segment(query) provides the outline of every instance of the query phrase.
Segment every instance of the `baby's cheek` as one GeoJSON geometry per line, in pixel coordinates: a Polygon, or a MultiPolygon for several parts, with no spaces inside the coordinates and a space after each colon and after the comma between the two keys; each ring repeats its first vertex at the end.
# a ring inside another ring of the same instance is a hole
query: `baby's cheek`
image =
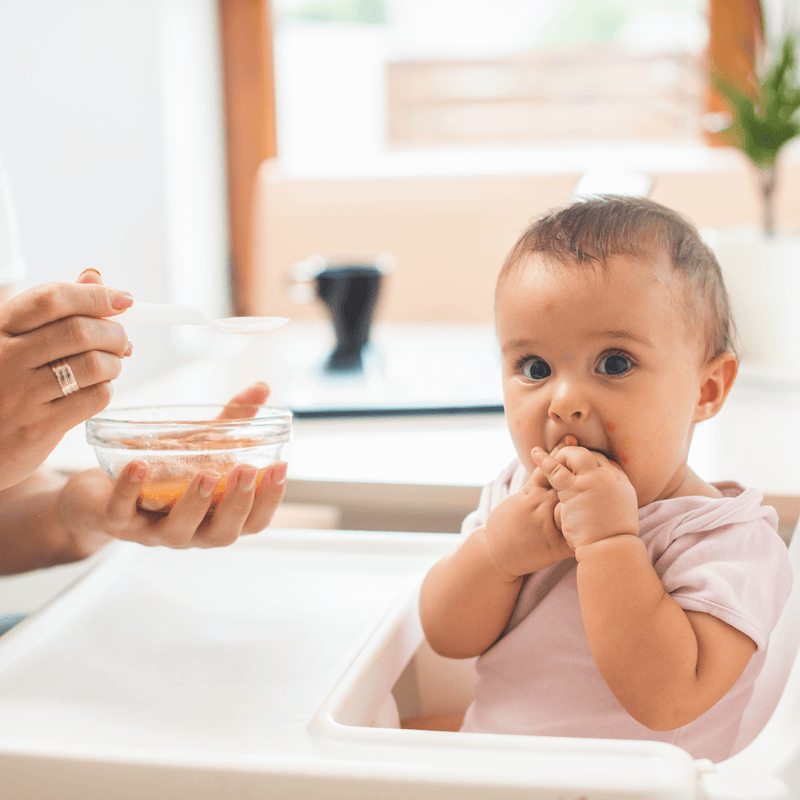
{"type": "Polygon", "coordinates": [[[522,464],[529,473],[535,469],[535,465],[530,454],[531,449],[537,444],[535,443],[530,443],[525,439],[514,436],[514,431],[512,431],[512,439],[517,455],[517,456],[522,464]]]}

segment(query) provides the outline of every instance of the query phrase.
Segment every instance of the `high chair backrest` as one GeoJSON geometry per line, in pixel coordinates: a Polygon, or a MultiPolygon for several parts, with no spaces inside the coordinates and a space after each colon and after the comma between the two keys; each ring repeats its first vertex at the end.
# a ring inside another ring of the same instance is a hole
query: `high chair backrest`
{"type": "MultiPolygon", "coordinates": [[[[773,713],[782,694],[800,646],[800,519],[790,540],[789,552],[794,578],[792,589],[778,623],[770,636],[767,656],[761,673],[755,683],[753,695],[746,709],[734,751],[738,750],[753,739],[762,729],[773,713]]],[[[792,676],[800,674],[796,669],[792,676]]]]}

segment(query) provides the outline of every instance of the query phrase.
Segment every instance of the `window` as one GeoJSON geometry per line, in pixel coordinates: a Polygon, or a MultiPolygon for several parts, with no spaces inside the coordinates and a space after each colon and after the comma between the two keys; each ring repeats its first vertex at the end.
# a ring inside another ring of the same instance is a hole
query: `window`
{"type": "Polygon", "coordinates": [[[705,99],[705,52],[708,36],[704,3],[700,0],[366,0],[274,0],[274,43],[279,157],[287,164],[300,164],[335,159],[356,160],[391,153],[429,149],[599,142],[641,142],[700,143],[705,99]]]}

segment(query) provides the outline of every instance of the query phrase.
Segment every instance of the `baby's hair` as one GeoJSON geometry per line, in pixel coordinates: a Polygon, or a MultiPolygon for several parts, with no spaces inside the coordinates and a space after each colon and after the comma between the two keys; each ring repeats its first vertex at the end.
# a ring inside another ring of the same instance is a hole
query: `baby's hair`
{"type": "Polygon", "coordinates": [[[667,254],[675,270],[684,279],[689,315],[703,319],[707,348],[706,357],[710,359],[726,351],[735,352],[735,330],[728,296],[717,260],[694,226],[675,211],[645,198],[613,195],[599,195],[552,211],[533,222],[520,237],[504,262],[497,283],[499,288],[511,270],[520,265],[533,253],[540,253],[564,265],[592,266],[608,270],[607,258],[614,255],[625,255],[644,260],[660,251],[667,254]]]}

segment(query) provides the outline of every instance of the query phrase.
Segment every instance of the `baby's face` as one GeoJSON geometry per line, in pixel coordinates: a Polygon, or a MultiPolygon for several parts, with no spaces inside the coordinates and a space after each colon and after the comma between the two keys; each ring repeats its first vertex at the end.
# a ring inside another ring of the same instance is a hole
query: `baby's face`
{"type": "Polygon", "coordinates": [[[704,344],[701,334],[688,323],[680,279],[664,255],[644,262],[624,255],[609,258],[609,273],[545,262],[538,254],[509,273],[497,294],[497,329],[502,358],[506,420],[519,457],[529,472],[535,468],[529,452],[537,445],[549,452],[568,433],[576,437],[580,446],[602,452],[624,470],[636,490],[639,506],[676,494],[685,478],[686,461],[700,397],[704,344]]]}

